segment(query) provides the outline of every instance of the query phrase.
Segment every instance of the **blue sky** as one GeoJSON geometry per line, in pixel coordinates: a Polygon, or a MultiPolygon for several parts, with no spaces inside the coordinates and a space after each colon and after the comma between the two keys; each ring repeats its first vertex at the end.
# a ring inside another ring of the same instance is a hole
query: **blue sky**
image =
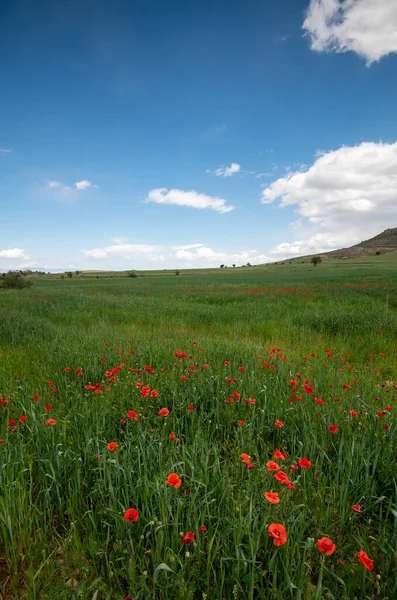
{"type": "Polygon", "coordinates": [[[327,0],[286,0],[239,2],[180,1],[72,0],[4,0],[0,4],[0,271],[27,265],[40,269],[177,268],[265,262],[352,244],[397,224],[397,7],[395,0],[327,0]]]}

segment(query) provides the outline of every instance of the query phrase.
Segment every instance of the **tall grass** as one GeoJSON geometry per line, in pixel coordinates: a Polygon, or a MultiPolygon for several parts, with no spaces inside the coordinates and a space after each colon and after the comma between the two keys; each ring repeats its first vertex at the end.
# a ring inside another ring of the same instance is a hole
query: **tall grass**
{"type": "Polygon", "coordinates": [[[337,277],[327,283],[318,267],[308,281],[289,282],[286,273],[263,276],[255,272],[194,276],[122,279],[63,281],[42,280],[29,290],[0,293],[0,396],[8,401],[0,405],[0,589],[4,598],[52,599],[56,598],[115,599],[130,595],[136,599],[182,600],[193,599],[357,599],[397,597],[396,568],[396,366],[397,321],[394,304],[397,285],[392,280],[337,277]],[[279,463],[297,489],[288,489],[276,481],[266,466],[277,447],[289,456],[279,463]],[[271,523],[282,523],[287,531],[287,544],[276,548],[266,530],[271,523]],[[332,557],[320,554],[316,541],[326,535],[337,545],[332,557]],[[363,548],[376,563],[373,572],[366,571],[355,555],[363,548]],[[165,479],[174,471],[183,479],[179,490],[165,484],[165,479]],[[139,521],[130,524],[122,517],[127,508],[139,510],[139,521]],[[264,500],[264,491],[279,491],[281,503],[273,505],[264,500]],[[310,469],[291,469],[304,456],[312,463],[310,469]],[[194,531],[194,543],[184,546],[180,534],[194,531]],[[239,455],[248,453],[255,468],[247,469],[239,455]],[[141,389],[146,384],[159,395],[142,397],[141,389]],[[114,381],[104,372],[122,366],[114,381]],[[163,406],[170,410],[168,418],[156,415],[163,406]],[[315,391],[306,395],[303,384],[306,379],[315,391]],[[111,440],[119,445],[113,452],[106,448],[111,440]],[[101,383],[100,394],[86,387],[101,383]],[[126,416],[131,409],[139,415],[135,421],[126,416]],[[339,426],[336,435],[329,432],[330,423],[339,426]],[[361,504],[360,514],[351,510],[353,504],[361,504]],[[228,402],[234,391],[242,396],[228,402]],[[181,349],[187,358],[173,355],[181,349]],[[57,425],[45,424],[52,417],[57,425]],[[252,397],[257,404],[245,404],[252,397]]]}

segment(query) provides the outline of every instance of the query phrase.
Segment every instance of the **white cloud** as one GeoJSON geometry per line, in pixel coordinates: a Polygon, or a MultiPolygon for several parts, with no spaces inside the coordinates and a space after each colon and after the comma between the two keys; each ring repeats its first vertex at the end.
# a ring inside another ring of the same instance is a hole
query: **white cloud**
{"type": "Polygon", "coordinates": [[[354,51],[365,59],[368,65],[391,53],[397,52],[397,0],[311,0],[303,27],[310,39],[311,47],[314,51],[341,52],[354,51]]]}
{"type": "Polygon", "coordinates": [[[114,244],[118,245],[125,244],[128,240],[128,238],[126,237],[115,237],[110,239],[114,242],[114,244]]]}
{"type": "Polygon", "coordinates": [[[217,266],[219,262],[230,265],[235,264],[240,265],[248,263],[258,264],[275,260],[263,254],[258,254],[256,250],[250,250],[237,253],[218,252],[209,247],[202,245],[191,245],[189,246],[182,246],[176,249],[175,253],[170,255],[169,259],[175,259],[179,261],[183,261],[188,266],[200,267],[217,266]]]}
{"type": "Polygon", "coordinates": [[[116,257],[129,260],[130,259],[142,257],[152,260],[157,259],[162,260],[152,253],[154,253],[161,249],[162,246],[141,244],[117,244],[112,246],[108,246],[103,248],[96,248],[82,251],[87,257],[97,259],[104,259],[110,257],[116,257]]]}
{"type": "Polygon", "coordinates": [[[214,172],[217,176],[228,177],[232,176],[237,173],[241,170],[241,166],[238,163],[232,162],[230,166],[226,167],[222,166],[215,170],[214,172]]]}
{"type": "Polygon", "coordinates": [[[168,190],[167,188],[151,189],[146,197],[145,202],[150,203],[164,204],[191,207],[199,209],[206,209],[208,208],[220,213],[226,213],[232,211],[235,207],[232,205],[227,205],[225,200],[217,197],[213,197],[199,193],[194,190],[190,191],[186,191],[175,189],[168,190]]]}
{"type": "Polygon", "coordinates": [[[53,180],[49,180],[48,183],[48,187],[51,188],[56,188],[60,186],[61,186],[61,182],[53,180]]]}
{"type": "Polygon", "coordinates": [[[337,150],[321,154],[309,169],[288,174],[265,188],[262,194],[262,203],[269,204],[278,200],[280,207],[295,206],[298,214],[311,224],[311,228],[315,230],[308,240],[302,240],[286,244],[279,244],[271,253],[291,255],[297,250],[299,254],[323,251],[347,245],[351,245],[372,236],[389,227],[397,225],[397,143],[389,144],[365,142],[353,147],[342,147],[337,150]]]}
{"type": "Polygon", "coordinates": [[[35,261],[31,261],[29,262],[20,264],[18,267],[20,269],[29,269],[34,268],[39,266],[39,264],[35,261]]]}
{"type": "Polygon", "coordinates": [[[18,259],[22,258],[25,259],[29,259],[29,256],[25,254],[25,253],[24,249],[16,248],[12,249],[0,250],[0,258],[11,259],[18,259]]]}
{"type": "Polygon", "coordinates": [[[83,190],[87,189],[93,185],[91,181],[86,180],[82,180],[82,181],[77,182],[76,181],[74,185],[77,190],[83,190]]]}
{"type": "Polygon", "coordinates": [[[4,147],[0,148],[0,154],[7,154],[12,152],[12,149],[8,148],[2,148],[4,147]]]}
{"type": "Polygon", "coordinates": [[[270,251],[270,254],[280,258],[308,255],[309,254],[327,252],[339,248],[343,243],[343,238],[334,235],[326,234],[317,234],[306,240],[300,240],[289,243],[280,243],[270,251]]]}
{"type": "Polygon", "coordinates": [[[175,250],[185,250],[202,247],[205,244],[190,244],[186,245],[178,246],[173,246],[172,249],[175,250]]]}

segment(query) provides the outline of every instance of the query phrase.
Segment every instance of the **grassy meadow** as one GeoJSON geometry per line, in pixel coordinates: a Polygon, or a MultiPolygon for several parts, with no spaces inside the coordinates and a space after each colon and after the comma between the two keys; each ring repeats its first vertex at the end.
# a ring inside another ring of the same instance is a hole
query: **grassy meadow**
{"type": "Polygon", "coordinates": [[[369,258],[327,261],[316,267],[298,262],[260,267],[195,271],[142,273],[134,279],[122,274],[85,274],[68,280],[57,276],[33,276],[31,289],[0,292],[0,599],[175,600],[395,599],[397,595],[397,311],[397,253],[369,258]]]}

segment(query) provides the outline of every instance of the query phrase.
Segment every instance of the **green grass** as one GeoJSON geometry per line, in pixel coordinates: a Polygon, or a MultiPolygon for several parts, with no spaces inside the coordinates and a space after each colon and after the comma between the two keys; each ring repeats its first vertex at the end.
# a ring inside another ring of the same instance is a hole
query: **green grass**
{"type": "Polygon", "coordinates": [[[220,270],[141,273],[134,280],[122,274],[89,274],[62,280],[58,276],[32,276],[35,285],[27,291],[0,291],[0,396],[8,401],[0,405],[0,560],[0,598],[120,600],[129,593],[135,600],[241,599],[364,599],[397,597],[396,568],[397,545],[396,532],[397,504],[396,471],[397,302],[396,255],[392,253],[368,259],[330,260],[316,267],[300,263],[220,270]],[[265,467],[277,447],[288,455],[287,461],[277,461],[297,489],[283,487],[265,467]],[[267,533],[270,523],[284,524],[288,543],[276,548],[267,533]],[[317,548],[317,540],[326,535],[337,545],[333,556],[323,556],[317,548]],[[366,571],[355,555],[362,549],[376,562],[373,572],[366,571]],[[164,484],[169,473],[177,472],[183,481],[179,490],[164,484]],[[130,524],[122,517],[127,508],[139,510],[139,521],[130,524]],[[269,504],[262,494],[269,490],[280,492],[280,504],[269,504]],[[143,397],[137,384],[149,385],[158,395],[143,397]],[[184,546],[180,537],[189,530],[195,533],[194,543],[184,546]],[[303,457],[310,459],[311,469],[291,469],[303,457]],[[248,453],[255,468],[247,469],[239,455],[248,453]],[[105,373],[119,365],[123,366],[112,382],[105,373]],[[306,395],[303,384],[306,379],[315,391],[306,395]],[[163,406],[171,411],[168,417],[156,416],[163,406]],[[139,415],[135,421],[126,417],[131,409],[139,415]],[[113,452],[106,448],[111,440],[119,445],[113,452]],[[361,504],[362,513],[352,512],[352,504],[361,504]],[[339,426],[336,435],[329,432],[330,423],[339,426]],[[85,387],[100,384],[100,394],[85,387]],[[234,391],[242,396],[228,402],[234,391]],[[48,418],[56,419],[56,425],[46,425],[48,418]],[[173,355],[181,349],[187,358],[173,355]]]}

